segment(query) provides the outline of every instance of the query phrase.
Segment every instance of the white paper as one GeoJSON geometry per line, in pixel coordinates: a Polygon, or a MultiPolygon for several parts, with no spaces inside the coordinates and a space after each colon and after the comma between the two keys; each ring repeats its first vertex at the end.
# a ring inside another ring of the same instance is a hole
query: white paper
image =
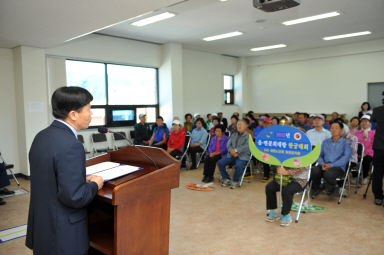
{"type": "Polygon", "coordinates": [[[89,175],[94,174],[98,172],[102,171],[116,167],[117,167],[121,164],[113,162],[112,162],[103,162],[101,163],[87,167],[86,168],[86,175],[89,175]]]}
{"type": "Polygon", "coordinates": [[[121,165],[117,167],[115,167],[110,169],[95,173],[95,175],[102,177],[104,180],[105,181],[106,181],[120,177],[131,173],[137,171],[141,169],[141,168],[135,166],[125,165],[121,165]]]}

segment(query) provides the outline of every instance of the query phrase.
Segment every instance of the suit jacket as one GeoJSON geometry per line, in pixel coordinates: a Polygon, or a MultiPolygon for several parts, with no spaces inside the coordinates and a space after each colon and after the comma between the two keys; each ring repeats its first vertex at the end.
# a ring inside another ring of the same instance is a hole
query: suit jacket
{"type": "Polygon", "coordinates": [[[372,120],[374,122],[376,122],[376,131],[373,143],[373,149],[376,150],[384,150],[384,106],[381,106],[373,109],[372,120]]]}
{"type": "Polygon", "coordinates": [[[94,198],[98,190],[97,184],[93,182],[86,183],[85,155],[84,147],[77,139],[71,129],[64,124],[55,120],[50,126],[37,134],[33,142],[29,153],[31,189],[30,206],[29,210],[26,246],[34,250],[34,254],[43,255],[49,254],[62,255],[77,255],[86,254],[89,247],[87,210],[87,206],[94,198]]]}

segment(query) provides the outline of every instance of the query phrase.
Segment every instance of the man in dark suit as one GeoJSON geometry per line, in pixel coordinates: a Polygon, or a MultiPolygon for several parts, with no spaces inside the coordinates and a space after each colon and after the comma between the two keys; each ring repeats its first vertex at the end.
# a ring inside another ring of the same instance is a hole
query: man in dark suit
{"type": "Polygon", "coordinates": [[[372,121],[376,122],[376,131],[373,144],[374,153],[373,162],[374,168],[374,172],[372,182],[372,190],[374,194],[375,198],[375,204],[379,205],[383,205],[383,191],[382,187],[383,183],[382,181],[384,172],[384,105],[373,109],[372,121]]]}
{"type": "Polygon", "coordinates": [[[88,233],[87,206],[93,199],[98,191],[103,185],[103,179],[98,176],[90,176],[86,177],[85,156],[83,145],[77,139],[77,131],[87,128],[91,120],[91,114],[90,103],[94,97],[86,90],[78,87],[63,87],[56,90],[52,96],[52,106],[53,114],[56,119],[50,126],[37,134],[32,144],[29,154],[31,177],[31,193],[26,243],[27,247],[33,249],[34,254],[43,255],[53,254],[58,255],[78,255],[87,254],[89,246],[88,233]]]}

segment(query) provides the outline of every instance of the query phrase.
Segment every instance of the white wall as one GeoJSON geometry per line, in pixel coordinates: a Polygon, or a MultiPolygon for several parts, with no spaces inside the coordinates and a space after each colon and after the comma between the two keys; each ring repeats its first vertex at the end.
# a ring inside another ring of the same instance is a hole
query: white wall
{"type": "Polygon", "coordinates": [[[198,112],[205,117],[207,113],[217,112],[222,111],[225,117],[230,118],[231,114],[236,111],[242,111],[238,105],[225,105],[224,101],[223,74],[237,75],[239,71],[239,59],[215,54],[185,49],[183,51],[183,86],[184,112],[189,112],[193,114],[198,112]]]}
{"type": "Polygon", "coordinates": [[[20,163],[19,162],[18,150],[17,127],[16,105],[15,86],[13,60],[13,50],[0,48],[0,117],[1,121],[0,136],[0,150],[6,162],[9,163],[15,164],[15,172],[19,172],[20,163]]]}
{"type": "Polygon", "coordinates": [[[333,47],[309,50],[277,55],[249,58],[248,63],[249,82],[250,108],[256,112],[289,112],[304,111],[312,113],[330,113],[334,111],[345,113],[350,117],[358,113],[361,103],[367,100],[367,82],[384,82],[384,40],[376,40],[333,47]]]}

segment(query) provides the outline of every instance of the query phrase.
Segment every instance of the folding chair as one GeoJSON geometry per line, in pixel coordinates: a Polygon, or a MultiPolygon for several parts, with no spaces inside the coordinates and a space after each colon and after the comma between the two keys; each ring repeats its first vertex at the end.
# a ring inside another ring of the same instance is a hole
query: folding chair
{"type": "Polygon", "coordinates": [[[113,146],[115,150],[121,149],[128,146],[129,144],[124,137],[126,137],[126,136],[125,132],[121,131],[113,133],[112,137],[113,141],[113,146]]]}
{"type": "Polygon", "coordinates": [[[358,152],[357,150],[358,155],[357,170],[351,168],[351,159],[349,162],[344,177],[338,178],[336,180],[338,183],[343,180],[343,185],[341,190],[340,195],[338,202],[338,204],[340,204],[344,195],[346,183],[348,182],[348,191],[350,194],[350,187],[353,186],[355,187],[354,192],[357,193],[359,185],[359,181],[362,167],[364,151],[365,149],[363,144],[359,143],[358,144],[358,152]],[[357,183],[355,184],[351,184],[350,181],[350,176],[353,171],[357,171],[358,173],[357,183]]]}
{"type": "Polygon", "coordinates": [[[90,154],[90,151],[88,151],[84,143],[84,139],[83,135],[78,135],[77,137],[79,141],[83,144],[85,152],[85,154],[90,154]]]}
{"type": "Polygon", "coordinates": [[[181,160],[185,159],[183,158],[187,156],[188,149],[190,148],[191,139],[189,138],[186,146],[184,146],[184,148],[182,156],[176,157],[176,159],[177,159],[181,162],[183,161],[181,160]]]}
{"type": "Polygon", "coordinates": [[[206,153],[210,143],[211,139],[211,135],[209,134],[208,133],[207,143],[203,151],[203,153],[202,151],[196,167],[198,168],[202,160],[206,153]]]}
{"type": "Polygon", "coordinates": [[[312,167],[312,165],[310,165],[308,171],[307,182],[302,192],[296,193],[298,194],[302,193],[302,195],[297,213],[295,221],[295,223],[298,223],[299,221],[300,216],[301,212],[301,209],[303,205],[305,196],[307,193],[307,210],[303,211],[303,213],[310,212],[311,205],[310,202],[310,196],[311,184],[312,184],[310,179],[312,167]]]}
{"type": "Polygon", "coordinates": [[[246,172],[247,168],[250,167],[250,172],[252,177],[252,165],[251,163],[253,155],[251,154],[247,162],[247,163],[244,168],[243,173],[240,180],[239,185],[241,188],[246,172]]]}
{"type": "Polygon", "coordinates": [[[357,182],[354,184],[351,185],[355,187],[354,191],[356,195],[357,192],[359,187],[360,178],[362,169],[364,155],[365,149],[364,145],[360,143],[358,143],[358,151],[357,149],[358,158],[357,169],[351,169],[351,172],[358,172],[357,182]]]}
{"type": "Polygon", "coordinates": [[[94,153],[101,153],[111,151],[108,144],[106,134],[100,133],[96,133],[91,135],[91,141],[94,153]]]}
{"type": "Polygon", "coordinates": [[[14,166],[13,164],[7,164],[1,154],[1,151],[0,153],[0,160],[4,163],[5,169],[5,170],[9,170],[14,179],[18,186],[20,186],[20,184],[18,180],[15,175],[13,170],[14,166]]]}

